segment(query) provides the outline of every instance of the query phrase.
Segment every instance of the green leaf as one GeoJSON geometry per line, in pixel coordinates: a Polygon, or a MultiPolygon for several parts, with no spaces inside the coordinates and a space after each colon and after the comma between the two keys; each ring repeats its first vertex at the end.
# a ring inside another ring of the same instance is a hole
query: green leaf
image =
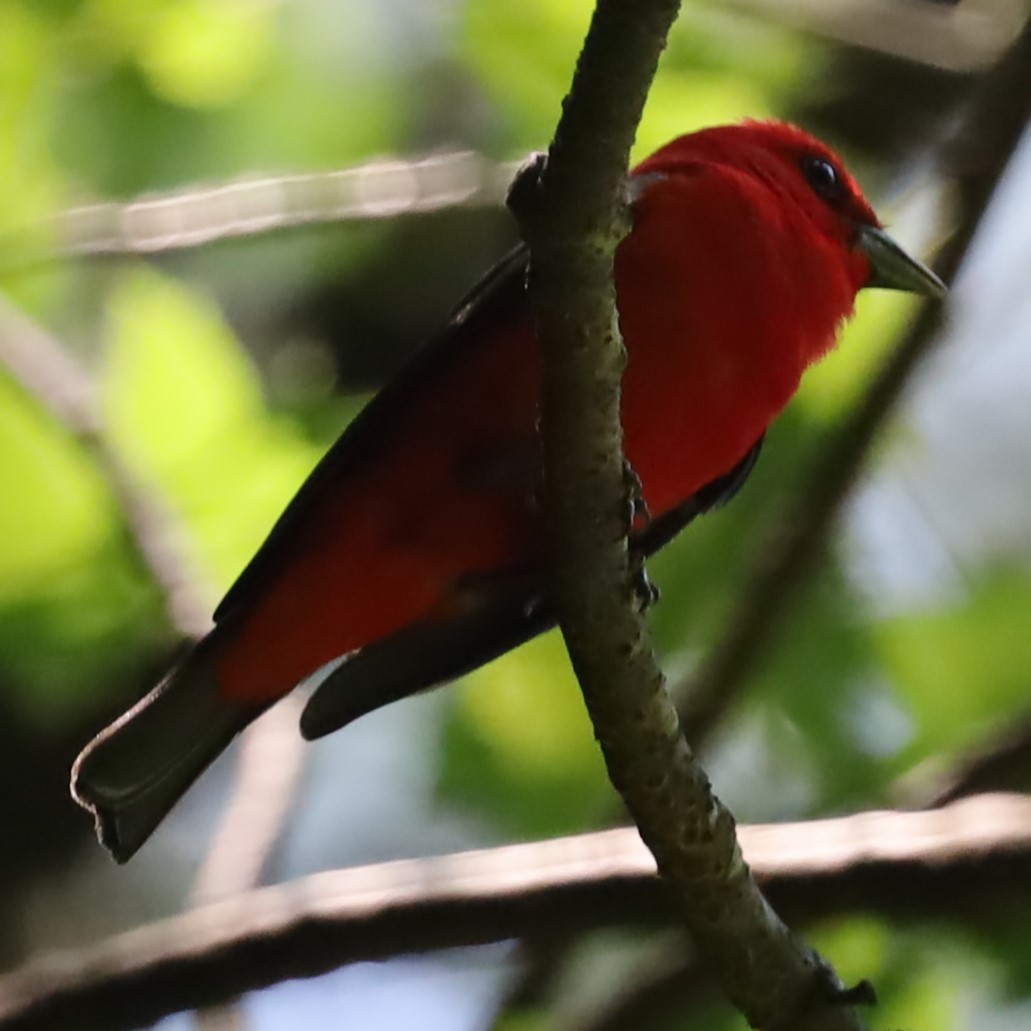
{"type": "Polygon", "coordinates": [[[66,569],[97,549],[112,531],[112,508],[104,484],[81,448],[7,378],[0,376],[0,479],[9,502],[0,506],[0,605],[31,590],[41,581],[60,577],[66,569]]]}
{"type": "Polygon", "coordinates": [[[910,707],[918,731],[907,757],[912,760],[932,752],[956,749],[973,742],[993,724],[1004,720],[1027,705],[1027,672],[1031,665],[1031,644],[1026,617],[1031,608],[1031,580],[1022,570],[1007,568],[986,573],[966,591],[933,609],[886,620],[875,627],[876,643],[885,668],[899,694],[910,707]]]}
{"type": "Polygon", "coordinates": [[[0,478],[7,503],[0,505],[0,645],[7,692],[24,714],[48,729],[75,718],[94,696],[94,686],[103,682],[116,683],[136,661],[153,616],[156,599],[126,547],[119,517],[109,490],[85,449],[9,380],[0,375],[0,478]]]}
{"type": "Polygon", "coordinates": [[[107,367],[107,407],[111,437],[145,482],[155,482],[175,503],[179,513],[196,536],[207,567],[217,585],[225,586],[247,561],[316,460],[318,454],[286,425],[272,420],[266,415],[256,374],[214,305],[207,299],[142,267],[127,274],[116,288],[110,303],[111,325],[107,367]]]}
{"type": "Polygon", "coordinates": [[[441,788],[445,793],[487,811],[503,827],[528,837],[570,832],[589,826],[606,808],[613,809],[615,802],[577,683],[572,673],[561,637],[556,631],[537,639],[467,676],[459,686],[459,702],[446,729],[441,788]]]}
{"type": "Polygon", "coordinates": [[[222,106],[234,100],[252,84],[270,56],[275,28],[276,12],[274,5],[255,4],[244,0],[221,0],[217,3],[207,3],[202,0],[180,0],[164,7],[148,24],[140,55],[141,64],[156,93],[175,103],[197,107],[222,106]]]}

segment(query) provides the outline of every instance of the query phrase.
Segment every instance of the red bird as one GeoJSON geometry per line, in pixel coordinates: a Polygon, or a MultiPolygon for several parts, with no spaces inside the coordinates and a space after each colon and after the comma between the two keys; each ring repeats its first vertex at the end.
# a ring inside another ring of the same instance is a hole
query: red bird
{"type": "MultiPolygon", "coordinates": [[[[526,252],[520,247],[489,273],[403,373],[370,403],[320,462],[215,613],[215,626],[149,695],[87,745],[72,769],[72,795],[95,815],[99,837],[119,862],[130,858],[196,777],[244,726],[305,678],[334,663],[300,719],[303,736],[316,739],[373,709],[476,668],[554,624],[546,591],[541,518],[536,501],[540,472],[537,433],[540,363],[525,284],[526,252]]],[[[731,497],[751,471],[768,425],[793,395],[806,368],[830,348],[861,287],[878,286],[941,295],[942,282],[893,243],[835,153],[802,131],[781,123],[745,123],[681,136],[638,165],[627,182],[634,226],[616,254],[615,275],[621,326],[629,358],[621,392],[626,451],[653,519],[635,532],[635,544],[646,554],[663,545],[696,515],[731,497]]]]}

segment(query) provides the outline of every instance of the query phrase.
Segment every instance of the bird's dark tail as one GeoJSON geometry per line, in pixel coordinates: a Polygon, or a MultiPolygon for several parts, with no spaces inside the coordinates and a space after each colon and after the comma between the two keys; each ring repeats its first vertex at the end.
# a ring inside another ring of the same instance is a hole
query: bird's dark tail
{"type": "Polygon", "coordinates": [[[237,734],[263,710],[255,706],[244,707],[221,696],[216,682],[211,637],[200,642],[148,695],[91,741],[78,757],[71,771],[71,792],[76,801],[94,815],[98,837],[120,864],[130,859],[191,784],[237,734]]]}

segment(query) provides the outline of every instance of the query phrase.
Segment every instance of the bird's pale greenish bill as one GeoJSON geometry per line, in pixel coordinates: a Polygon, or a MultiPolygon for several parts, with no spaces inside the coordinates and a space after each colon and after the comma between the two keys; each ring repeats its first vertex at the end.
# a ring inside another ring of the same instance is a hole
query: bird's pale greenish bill
{"type": "Polygon", "coordinates": [[[940,299],[948,292],[944,283],[932,270],[908,254],[881,228],[873,226],[864,226],[859,229],[857,247],[866,255],[871,267],[871,276],[867,286],[888,289],[902,290],[940,299]]]}

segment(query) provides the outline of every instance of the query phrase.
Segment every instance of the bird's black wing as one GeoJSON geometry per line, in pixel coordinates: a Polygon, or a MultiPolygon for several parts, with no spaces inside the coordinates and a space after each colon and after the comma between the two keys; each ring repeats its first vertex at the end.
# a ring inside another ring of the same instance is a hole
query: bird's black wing
{"type": "MultiPolygon", "coordinates": [[[[386,704],[462,676],[554,626],[555,615],[540,574],[521,571],[486,576],[467,587],[468,604],[460,612],[443,619],[424,621],[403,629],[348,656],[320,683],[301,716],[301,731],[307,739],[319,738],[386,704]]],[[[655,520],[636,538],[635,545],[649,555],[663,546],[696,517],[730,500],[744,483],[755,464],[762,445],[762,437],[729,472],[707,484],[679,506],[655,520]]]]}
{"type": "Polygon", "coordinates": [[[461,677],[554,626],[553,610],[543,597],[541,578],[536,574],[514,574],[486,578],[461,612],[447,618],[422,621],[402,629],[344,658],[342,662],[321,682],[304,709],[300,723],[303,736],[309,740],[321,737],[384,705],[461,677]]]}
{"type": "Polygon", "coordinates": [[[279,567],[288,549],[284,548],[312,508],[318,505],[325,489],[347,478],[349,469],[374,456],[376,439],[398,411],[403,409],[422,383],[425,371],[442,363],[461,361],[464,351],[484,339],[482,320],[493,321],[523,301],[528,253],[520,244],[490,270],[458,305],[445,326],[419,349],[400,374],[374,396],[325,454],[281,515],[263,544],[239,576],[215,611],[214,618],[217,623],[255,592],[279,567]]]}

